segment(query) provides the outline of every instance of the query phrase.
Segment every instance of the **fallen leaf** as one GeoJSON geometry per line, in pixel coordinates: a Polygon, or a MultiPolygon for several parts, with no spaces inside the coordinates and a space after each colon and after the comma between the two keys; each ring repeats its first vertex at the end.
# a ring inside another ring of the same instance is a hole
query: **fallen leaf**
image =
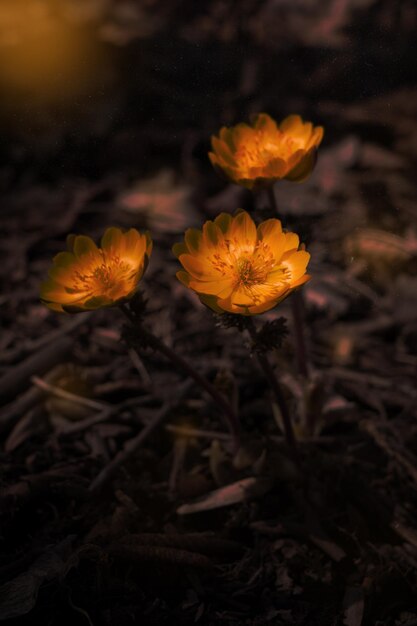
{"type": "Polygon", "coordinates": [[[364,599],[363,590],[358,587],[347,587],[346,589],[343,603],[344,607],[344,617],[343,622],[344,626],[361,626],[364,612],[364,599]]]}
{"type": "Polygon", "coordinates": [[[39,590],[41,586],[44,582],[52,580],[64,574],[67,570],[67,563],[70,556],[74,536],[68,536],[65,540],[55,546],[45,550],[44,554],[37,559],[26,572],[18,576],[0,587],[0,620],[5,620],[27,614],[35,606],[39,590]]]}
{"type": "Polygon", "coordinates": [[[271,480],[268,478],[260,478],[250,477],[238,481],[209,493],[203,498],[197,502],[180,506],[177,510],[178,515],[183,515],[220,508],[232,505],[261,496],[268,492],[271,487],[271,480]]]}

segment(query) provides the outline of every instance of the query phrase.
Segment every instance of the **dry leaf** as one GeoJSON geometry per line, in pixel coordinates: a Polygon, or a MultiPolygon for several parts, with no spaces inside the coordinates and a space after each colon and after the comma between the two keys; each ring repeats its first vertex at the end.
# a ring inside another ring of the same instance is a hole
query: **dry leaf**
{"type": "Polygon", "coordinates": [[[204,498],[194,503],[181,505],[177,510],[178,515],[183,515],[216,509],[232,505],[261,496],[268,492],[272,484],[270,478],[261,478],[249,477],[208,493],[204,498]]]}

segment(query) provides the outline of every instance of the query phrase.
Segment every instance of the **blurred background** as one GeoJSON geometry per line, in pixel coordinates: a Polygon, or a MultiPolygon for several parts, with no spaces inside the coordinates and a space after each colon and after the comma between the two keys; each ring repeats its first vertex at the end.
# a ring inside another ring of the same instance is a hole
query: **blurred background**
{"type": "MultiPolygon", "coordinates": [[[[417,24],[417,7],[414,0],[321,0],[275,0],[197,3],[185,0],[1,0],[0,7],[0,183],[3,227],[1,252],[7,260],[3,268],[6,285],[16,290],[22,283],[29,299],[34,297],[45,266],[37,266],[38,257],[50,258],[71,229],[98,235],[110,221],[122,225],[143,226],[166,233],[178,232],[220,211],[252,206],[249,194],[218,179],[207,159],[210,137],[222,125],[247,120],[251,114],[264,110],[279,119],[294,111],[326,127],[325,139],[316,173],[306,186],[279,185],[279,210],[301,217],[327,215],[319,230],[340,243],[342,236],[363,225],[404,236],[410,215],[415,218],[414,172],[417,158],[415,37],[417,24]],[[32,291],[27,283],[27,271],[36,278],[32,291]]],[[[348,241],[344,249],[348,257],[361,248],[372,256],[378,246],[397,257],[401,242],[373,240],[348,241]]]]}
{"type": "Polygon", "coordinates": [[[197,3],[187,0],[1,0],[0,11],[1,157],[0,181],[3,191],[22,187],[30,178],[53,183],[68,177],[99,179],[106,175],[140,176],[162,166],[172,166],[184,175],[188,166],[209,170],[206,154],[210,136],[222,124],[236,123],[255,111],[266,110],[278,118],[295,111],[326,125],[328,145],[366,125],[367,140],[376,137],[386,145],[391,140],[393,119],[401,126],[415,104],[415,38],[417,23],[417,6],[413,0],[397,2],[390,0],[276,0],[197,3]]]}

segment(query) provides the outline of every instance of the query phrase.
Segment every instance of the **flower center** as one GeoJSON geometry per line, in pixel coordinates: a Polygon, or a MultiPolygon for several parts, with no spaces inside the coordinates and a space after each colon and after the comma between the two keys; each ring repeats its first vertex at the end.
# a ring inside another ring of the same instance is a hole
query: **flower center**
{"type": "Polygon", "coordinates": [[[269,246],[262,241],[258,241],[254,247],[247,242],[242,242],[235,239],[225,239],[214,255],[207,258],[221,275],[232,279],[235,291],[246,294],[254,304],[260,303],[269,297],[272,297],[286,285],[290,279],[290,272],[286,266],[281,266],[277,261],[269,246]]]}
{"type": "Polygon", "coordinates": [[[94,262],[86,263],[85,270],[81,267],[74,272],[72,292],[78,292],[92,296],[103,296],[114,297],[116,293],[122,293],[126,288],[126,283],[131,280],[135,273],[135,268],[129,263],[122,259],[117,255],[105,254],[100,250],[100,258],[95,258],[94,262]]]}
{"type": "Polygon", "coordinates": [[[277,131],[276,136],[267,136],[261,131],[254,131],[253,136],[251,140],[247,140],[240,145],[235,154],[235,159],[241,169],[248,174],[251,168],[264,168],[275,158],[286,160],[298,149],[298,145],[290,135],[277,131]]]}
{"type": "Polygon", "coordinates": [[[254,259],[250,259],[243,257],[237,259],[235,268],[237,287],[249,288],[255,285],[265,282],[268,272],[268,264],[264,262],[264,260],[258,259],[258,263],[254,259]]]}

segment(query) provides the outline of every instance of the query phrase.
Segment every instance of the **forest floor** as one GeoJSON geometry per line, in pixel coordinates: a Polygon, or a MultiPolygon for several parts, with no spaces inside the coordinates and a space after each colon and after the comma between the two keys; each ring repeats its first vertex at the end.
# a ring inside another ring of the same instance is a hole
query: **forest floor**
{"type": "MultiPolygon", "coordinates": [[[[197,226],[221,212],[245,208],[258,220],[271,216],[266,198],[218,181],[206,157],[210,133],[217,130],[214,114],[206,118],[200,130],[189,129],[180,113],[182,99],[175,97],[173,114],[162,109],[160,121],[115,129],[104,126],[97,145],[69,144],[55,128],[29,159],[11,151],[2,170],[1,266],[0,408],[0,620],[9,625],[174,625],[416,626],[417,620],[417,215],[415,169],[417,162],[416,87],[397,83],[376,94],[341,102],[329,97],[310,104],[315,87],[284,104],[326,126],[326,135],[313,176],[304,184],[278,183],[275,190],[283,226],[297,232],[311,254],[311,281],[303,288],[306,332],[310,367],[307,379],[297,372],[290,300],[256,321],[287,320],[288,332],[282,347],[269,355],[283,386],[299,436],[300,468],[295,465],[285,443],[269,390],[247,339],[234,328],[227,328],[174,278],[179,265],[170,249],[188,226],[197,226]],[[125,343],[124,319],[116,309],[62,317],[42,306],[38,293],[54,254],[62,250],[67,233],[85,233],[98,240],[108,225],[151,230],[155,248],[141,286],[149,302],[146,322],[156,334],[210,378],[237,405],[242,429],[242,446],[237,456],[218,410],[204,393],[158,354],[148,349],[135,351],[125,343]],[[125,165],[137,146],[139,162],[148,149],[151,162],[135,177],[135,164],[125,165]],[[83,152],[83,175],[73,164],[79,151],[83,152]],[[88,172],[89,149],[96,155],[88,172]]],[[[275,116],[273,87],[254,103],[275,116]]],[[[314,77],[318,91],[333,80],[330,63],[314,77]]],[[[239,98],[234,99],[233,123],[239,121],[239,98]]],[[[163,88],[155,81],[153,97],[163,88]]],[[[250,61],[260,64],[259,50],[250,61]]],[[[97,110],[105,120],[107,108],[97,110]]]]}

